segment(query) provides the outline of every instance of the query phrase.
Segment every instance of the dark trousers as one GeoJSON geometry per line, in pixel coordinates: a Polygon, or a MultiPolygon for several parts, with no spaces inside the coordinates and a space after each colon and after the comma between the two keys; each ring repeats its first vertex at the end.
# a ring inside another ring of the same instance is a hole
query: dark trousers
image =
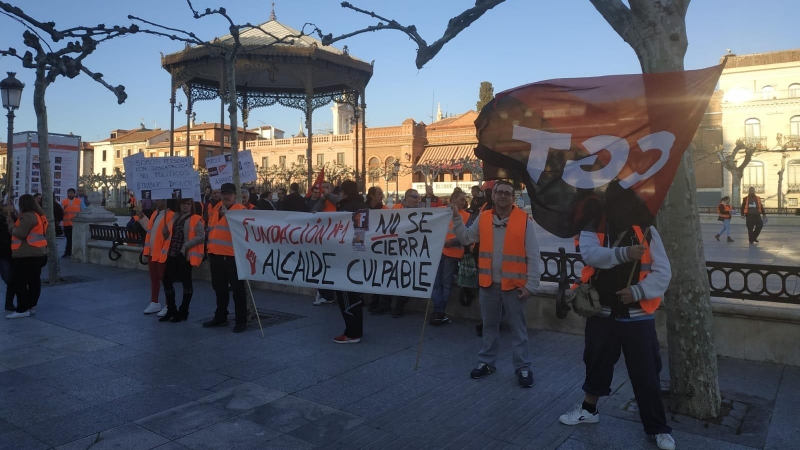
{"type": "Polygon", "coordinates": [[[332,301],[336,299],[336,295],[335,291],[331,290],[327,290],[319,289],[318,291],[319,295],[327,301],[332,301]]]}
{"type": "Polygon", "coordinates": [[[72,255],[73,230],[73,226],[64,226],[63,228],[66,241],[65,255],[72,255]]]}
{"type": "Polygon", "coordinates": [[[749,242],[752,243],[758,238],[763,227],[763,222],[761,216],[757,215],[748,214],[746,217],[746,225],[748,232],[749,242]]]}
{"type": "Polygon", "coordinates": [[[381,294],[371,294],[371,298],[368,310],[371,312],[390,312],[393,296],[389,295],[381,294]]]}
{"type": "Polygon", "coordinates": [[[164,289],[168,311],[177,312],[176,303],[176,292],[174,288],[174,283],[178,282],[182,283],[183,291],[183,298],[179,309],[183,312],[188,312],[193,292],[192,273],[192,266],[184,255],[168,256],[162,281],[164,289]]]}
{"type": "Polygon", "coordinates": [[[233,290],[233,296],[235,316],[235,320],[237,324],[246,324],[247,320],[247,300],[245,286],[245,282],[239,280],[238,274],[235,262],[234,256],[226,256],[209,254],[210,268],[212,279],[212,286],[216,294],[217,308],[215,314],[215,319],[227,320],[228,311],[227,309],[230,299],[230,290],[233,290]]]}
{"type": "Polygon", "coordinates": [[[12,258],[12,281],[13,291],[17,297],[17,305],[16,312],[26,312],[31,308],[37,306],[41,291],[41,269],[46,263],[46,256],[34,257],[12,258]]]}
{"type": "Polygon", "coordinates": [[[591,317],[586,320],[585,335],[584,361],[586,368],[586,377],[582,388],[586,393],[597,396],[609,396],[615,363],[623,352],[628,374],[638,406],[640,417],[646,434],[651,435],[672,432],[667,424],[664,407],[660,392],[660,374],[662,366],[654,319],[628,322],[622,322],[609,318],[591,317]]]}
{"type": "Polygon", "coordinates": [[[345,330],[343,334],[350,338],[361,338],[363,334],[363,294],[359,293],[342,291],[336,291],[335,295],[339,305],[345,324],[345,330]]]}
{"type": "Polygon", "coordinates": [[[5,305],[6,309],[13,308],[14,298],[15,294],[14,293],[12,282],[12,259],[0,259],[0,276],[6,285],[5,305]]]}

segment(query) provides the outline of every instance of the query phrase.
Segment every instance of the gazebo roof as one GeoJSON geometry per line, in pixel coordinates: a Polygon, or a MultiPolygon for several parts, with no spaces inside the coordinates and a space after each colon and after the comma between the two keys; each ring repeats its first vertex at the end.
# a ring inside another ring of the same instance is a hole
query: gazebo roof
{"type": "MultiPolygon", "coordinates": [[[[301,32],[272,19],[256,27],[242,30],[240,34],[241,47],[238,54],[236,68],[237,85],[244,91],[256,93],[288,93],[305,92],[305,75],[310,74],[315,93],[326,93],[353,89],[353,80],[360,80],[365,87],[373,72],[373,65],[332,46],[323,46],[321,41],[310,36],[295,37],[301,32]]],[[[162,67],[176,77],[175,86],[190,84],[217,88],[222,74],[220,50],[209,46],[187,46],[185,49],[162,57],[162,67]]],[[[229,34],[215,39],[209,43],[228,47],[233,44],[233,37],[229,34]]]]}

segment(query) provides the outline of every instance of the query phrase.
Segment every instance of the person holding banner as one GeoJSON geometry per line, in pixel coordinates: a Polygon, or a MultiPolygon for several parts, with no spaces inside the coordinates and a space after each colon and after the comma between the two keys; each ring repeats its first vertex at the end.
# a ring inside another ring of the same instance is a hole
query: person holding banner
{"type": "Polygon", "coordinates": [[[239,279],[234,254],[232,238],[225,213],[229,211],[242,210],[246,209],[240,204],[236,203],[236,186],[232,183],[224,183],[221,187],[221,204],[216,210],[210,213],[208,248],[212,285],[216,295],[217,308],[213,319],[202,324],[206,328],[222,326],[227,326],[228,306],[230,302],[230,293],[232,289],[235,312],[235,326],[232,332],[239,333],[246,331],[247,323],[247,302],[245,283],[239,279]]]}
{"type": "Polygon", "coordinates": [[[581,255],[586,265],[574,287],[590,282],[599,295],[600,312],[586,319],[584,359],[586,371],[584,386],[585,399],[559,418],[560,423],[567,425],[599,423],[598,401],[600,397],[610,395],[614,367],[622,352],[645,433],[654,439],[659,449],[671,450],[676,447],[667,421],[661,396],[660,373],[662,365],[654,315],[671,280],[671,266],[659,235],[654,227],[643,228],[635,224],[631,197],[637,194],[613,184],[606,190],[605,213],[580,233],[581,255]]]}
{"type": "Polygon", "coordinates": [[[165,223],[162,231],[165,241],[162,251],[162,258],[166,258],[163,280],[167,312],[159,321],[176,323],[188,319],[190,305],[193,293],[192,274],[192,268],[200,265],[203,259],[204,225],[201,216],[195,213],[195,203],[192,198],[180,199],[179,213],[174,215],[171,221],[165,223]],[[177,281],[181,282],[183,287],[183,298],[179,310],[176,306],[176,293],[173,283],[177,281]]]}
{"type": "MultiPolygon", "coordinates": [[[[372,315],[381,315],[391,311],[392,296],[377,294],[371,294],[371,299],[369,305],[368,312],[372,315]]],[[[373,186],[368,189],[366,202],[369,209],[378,210],[389,209],[383,202],[384,194],[381,188],[377,186],[373,186]]]]}
{"type": "Polygon", "coordinates": [[[526,300],[538,289],[540,280],[540,255],[534,228],[526,213],[514,205],[514,187],[509,181],[500,180],[495,183],[492,192],[493,207],[482,212],[468,229],[465,224],[458,206],[450,205],[453,212],[453,232],[463,246],[478,242],[479,247],[478,264],[479,298],[483,327],[482,335],[483,347],[479,354],[479,363],[470,375],[475,379],[494,373],[499,344],[499,330],[503,309],[511,329],[512,339],[513,365],[521,387],[530,388],[533,384],[525,311],[526,300]]]}
{"type": "MultiPolygon", "coordinates": [[[[345,330],[343,334],[334,338],[334,342],[340,344],[352,344],[360,342],[363,335],[363,294],[358,292],[336,291],[335,293],[345,324],[345,330]]],[[[368,209],[358,191],[358,186],[353,180],[344,180],[341,186],[342,196],[341,200],[337,203],[337,211],[345,211],[354,213],[360,210],[368,209]]]]}
{"type": "MultiPolygon", "coordinates": [[[[439,266],[435,280],[431,297],[434,305],[434,311],[430,324],[435,326],[450,323],[450,320],[445,313],[446,307],[450,297],[453,281],[460,261],[464,254],[464,248],[460,243],[456,235],[452,232],[453,224],[451,220],[445,240],[445,241],[439,266]]],[[[463,191],[459,190],[453,192],[450,197],[450,204],[456,207],[464,223],[468,222],[469,214],[466,210],[466,196],[463,191]]]]}
{"type": "MultiPolygon", "coordinates": [[[[339,196],[333,194],[333,187],[331,183],[327,182],[323,182],[320,186],[321,190],[321,194],[317,203],[311,210],[313,212],[332,212],[337,211],[338,202],[341,200],[339,196]]],[[[312,303],[316,306],[332,304],[336,302],[335,298],[336,298],[334,291],[321,289],[317,291],[315,301],[312,303]]]]}
{"type": "Polygon", "coordinates": [[[167,204],[167,200],[155,200],[156,210],[151,214],[149,218],[141,211],[138,212],[139,223],[146,230],[147,234],[143,252],[144,256],[149,257],[148,268],[150,277],[151,291],[151,298],[148,307],[144,310],[144,314],[160,313],[163,310],[162,318],[167,312],[166,307],[162,308],[159,301],[159,295],[165,268],[161,250],[164,245],[165,239],[163,235],[160,231],[166,222],[170,221],[174,213],[166,208],[167,204]]]}

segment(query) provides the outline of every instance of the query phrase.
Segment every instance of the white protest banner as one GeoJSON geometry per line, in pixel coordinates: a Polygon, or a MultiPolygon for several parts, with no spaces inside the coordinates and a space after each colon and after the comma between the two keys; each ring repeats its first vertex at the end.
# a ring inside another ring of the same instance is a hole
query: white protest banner
{"type": "Polygon", "coordinates": [[[158,157],[140,158],[132,161],[134,172],[132,180],[139,198],[163,199],[176,198],[195,198],[199,192],[199,173],[193,169],[193,157],[158,157]]]}
{"type": "Polygon", "coordinates": [[[452,214],[449,208],[427,209],[363,210],[356,213],[343,212],[310,214],[297,212],[244,210],[230,211],[226,213],[233,240],[236,264],[240,279],[259,281],[323,289],[429,298],[436,276],[448,227],[452,214]]]}
{"type": "MultiPolygon", "coordinates": [[[[233,183],[233,173],[230,154],[224,154],[226,155],[214,156],[206,159],[206,167],[208,171],[210,183],[213,189],[219,189],[223,183],[233,183]]],[[[247,150],[238,153],[240,177],[240,183],[257,182],[257,174],[251,151],[247,150]]]]}

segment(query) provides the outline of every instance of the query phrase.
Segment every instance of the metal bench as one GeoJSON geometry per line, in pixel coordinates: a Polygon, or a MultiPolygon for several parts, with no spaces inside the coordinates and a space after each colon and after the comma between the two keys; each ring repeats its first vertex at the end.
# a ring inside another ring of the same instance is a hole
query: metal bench
{"type": "Polygon", "coordinates": [[[141,246],[143,251],[139,256],[139,263],[147,266],[148,262],[143,254],[145,240],[145,236],[122,227],[117,224],[111,225],[104,225],[90,224],[90,239],[94,240],[112,242],[112,246],[108,255],[110,260],[115,261],[119,260],[122,255],[117,249],[118,245],[141,246]]]}

